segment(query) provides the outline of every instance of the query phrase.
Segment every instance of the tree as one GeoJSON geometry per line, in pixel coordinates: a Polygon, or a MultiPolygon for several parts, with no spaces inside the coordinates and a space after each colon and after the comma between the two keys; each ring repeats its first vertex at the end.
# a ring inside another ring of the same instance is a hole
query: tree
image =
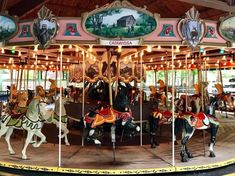
{"type": "Polygon", "coordinates": [[[108,16],[122,12],[121,11],[121,9],[108,9],[110,10],[106,10],[99,13],[95,14],[88,18],[88,22],[89,24],[89,20],[92,24],[93,30],[94,32],[98,30],[102,30],[101,29],[103,22],[103,18],[106,16],[108,16]]]}

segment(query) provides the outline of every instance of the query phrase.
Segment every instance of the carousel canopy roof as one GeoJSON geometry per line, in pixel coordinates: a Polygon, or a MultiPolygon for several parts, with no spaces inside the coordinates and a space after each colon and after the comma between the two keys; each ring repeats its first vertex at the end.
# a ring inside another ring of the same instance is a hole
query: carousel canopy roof
{"type": "MultiPolygon", "coordinates": [[[[225,16],[229,14],[229,12],[235,13],[234,0],[173,0],[128,0],[133,4],[138,7],[142,7],[146,6],[149,11],[153,13],[159,13],[161,16],[161,18],[180,18],[184,16],[186,11],[193,6],[198,10],[202,19],[217,20],[222,16],[225,16]]],[[[58,16],[71,17],[81,17],[82,13],[93,10],[98,6],[103,6],[114,1],[115,0],[65,0],[29,0],[2,0],[1,3],[2,10],[7,10],[10,15],[14,15],[18,16],[21,20],[26,19],[33,19],[37,17],[37,13],[42,6],[44,5],[53,11],[54,15],[58,16]]]]}
{"type": "MultiPolygon", "coordinates": [[[[85,0],[32,0],[2,0],[0,5],[2,12],[8,11],[9,15],[14,15],[18,16],[20,20],[33,19],[37,18],[37,14],[41,7],[44,5],[52,11],[55,16],[68,17],[81,17],[82,13],[92,11],[98,6],[100,7],[115,1],[112,0],[85,0]]],[[[148,11],[160,14],[160,18],[181,18],[185,16],[185,12],[189,10],[193,5],[199,11],[201,19],[214,20],[218,21],[221,16],[226,16],[230,13],[235,13],[234,0],[174,0],[176,1],[168,0],[129,0],[129,2],[138,7],[142,7],[146,6],[148,11]]],[[[52,45],[49,49],[43,50],[35,50],[35,46],[30,45],[28,46],[17,46],[14,50],[12,47],[4,48],[0,54],[0,66],[10,68],[12,64],[16,67],[23,64],[25,68],[35,69],[35,65],[40,69],[56,68],[57,64],[59,67],[59,45],[52,45]],[[27,65],[24,65],[25,59],[23,58],[31,58],[27,61],[27,65]],[[35,62],[35,55],[37,55],[37,65],[35,62]]],[[[196,68],[197,63],[205,63],[206,68],[213,68],[218,67],[219,62],[221,67],[234,67],[234,48],[225,48],[222,53],[220,47],[205,47],[201,53],[199,49],[192,50],[191,48],[182,45],[178,48],[174,46],[175,57],[174,62],[175,68],[182,69],[186,68],[186,55],[187,57],[187,63],[190,68],[196,68]]],[[[120,56],[117,56],[121,59],[131,59],[135,61],[139,60],[139,55],[143,50],[143,63],[147,65],[149,69],[171,69],[172,47],[170,44],[163,46],[153,44],[151,47],[151,51],[148,50],[148,46],[127,46],[123,47],[120,56]]],[[[92,45],[92,50],[91,50],[91,45],[64,45],[63,50],[63,63],[65,70],[71,64],[77,64],[82,62],[82,50],[88,51],[84,54],[89,53],[86,57],[92,59],[101,59],[111,47],[107,47],[99,45],[92,45]]],[[[114,51],[118,51],[118,47],[112,47],[114,51]]]]}

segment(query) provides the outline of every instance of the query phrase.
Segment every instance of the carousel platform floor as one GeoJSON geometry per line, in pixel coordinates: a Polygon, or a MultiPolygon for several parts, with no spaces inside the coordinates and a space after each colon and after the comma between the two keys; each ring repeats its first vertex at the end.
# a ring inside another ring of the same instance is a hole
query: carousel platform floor
{"type": "MultiPolygon", "coordinates": [[[[18,169],[34,170],[39,171],[88,174],[140,174],[155,173],[178,172],[194,170],[199,170],[216,168],[235,163],[235,154],[234,150],[235,146],[235,119],[221,119],[221,125],[218,132],[217,142],[215,148],[216,158],[208,158],[208,148],[206,144],[206,157],[204,154],[204,149],[202,135],[200,132],[194,137],[193,137],[189,144],[189,148],[194,156],[188,163],[180,163],[180,145],[175,145],[175,167],[171,166],[172,161],[171,142],[167,142],[161,143],[156,149],[151,149],[149,145],[137,146],[117,146],[116,151],[116,162],[113,162],[113,152],[111,146],[105,146],[97,147],[92,145],[81,147],[81,145],[62,146],[62,166],[58,168],[58,144],[54,144],[50,143],[44,144],[39,148],[34,148],[30,145],[28,149],[28,160],[21,160],[21,151],[23,144],[23,139],[12,139],[12,145],[17,155],[9,155],[8,153],[6,144],[4,138],[0,139],[0,166],[18,169]]],[[[206,132],[206,143],[208,145],[209,134],[206,132]]]]}

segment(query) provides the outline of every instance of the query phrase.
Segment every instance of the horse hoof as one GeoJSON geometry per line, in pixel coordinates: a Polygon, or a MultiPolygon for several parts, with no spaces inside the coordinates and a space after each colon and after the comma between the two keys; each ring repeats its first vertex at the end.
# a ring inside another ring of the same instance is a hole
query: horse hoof
{"type": "Polygon", "coordinates": [[[32,145],[35,149],[36,148],[38,147],[37,143],[33,143],[32,145]]]}
{"type": "Polygon", "coordinates": [[[189,159],[185,157],[181,159],[181,162],[188,162],[189,160],[189,159]]]}
{"type": "Polygon", "coordinates": [[[9,153],[11,154],[9,155],[13,155],[17,154],[13,151],[9,153]]]}
{"type": "Polygon", "coordinates": [[[194,158],[192,154],[188,152],[188,154],[187,152],[188,158],[194,158]]]}
{"type": "Polygon", "coordinates": [[[24,160],[27,160],[27,156],[22,156],[23,161],[24,160]]]}
{"type": "Polygon", "coordinates": [[[156,145],[155,144],[151,144],[151,148],[156,148],[156,145]]]}
{"type": "Polygon", "coordinates": [[[67,143],[64,145],[69,146],[70,146],[70,143],[67,143]]]}
{"type": "Polygon", "coordinates": [[[214,153],[215,152],[210,151],[209,157],[216,157],[214,153]]]}

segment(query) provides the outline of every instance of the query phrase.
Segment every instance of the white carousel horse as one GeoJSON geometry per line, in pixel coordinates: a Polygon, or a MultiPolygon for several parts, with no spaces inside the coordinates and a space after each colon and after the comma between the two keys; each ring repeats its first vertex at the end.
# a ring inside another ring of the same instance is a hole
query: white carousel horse
{"type": "Polygon", "coordinates": [[[33,145],[34,147],[38,147],[45,141],[46,137],[42,134],[41,129],[43,125],[43,123],[41,118],[48,118],[46,117],[47,115],[45,109],[46,103],[41,101],[41,97],[36,97],[30,103],[26,113],[22,118],[18,119],[14,122],[14,120],[12,119],[10,114],[5,112],[0,118],[0,137],[4,135],[5,133],[5,139],[8,145],[8,149],[11,155],[15,154],[10,142],[10,138],[14,129],[20,129],[27,130],[27,138],[26,138],[24,146],[22,150],[22,159],[27,159],[26,151],[28,146],[32,139],[33,135],[39,136],[40,140],[38,143],[34,143],[33,145]]]}
{"type": "MultiPolygon", "coordinates": [[[[47,106],[46,108],[49,116],[50,117],[44,120],[46,120],[45,123],[50,123],[55,124],[58,129],[60,124],[59,122],[60,106],[60,99],[58,95],[55,99],[55,103],[51,106],[47,106]]],[[[67,116],[64,104],[65,104],[65,100],[66,99],[62,98],[61,115],[61,129],[63,133],[64,134],[60,137],[65,139],[65,143],[66,145],[70,145],[69,141],[68,140],[67,134],[69,133],[69,129],[68,131],[67,126],[68,116],[67,116]]]]}

